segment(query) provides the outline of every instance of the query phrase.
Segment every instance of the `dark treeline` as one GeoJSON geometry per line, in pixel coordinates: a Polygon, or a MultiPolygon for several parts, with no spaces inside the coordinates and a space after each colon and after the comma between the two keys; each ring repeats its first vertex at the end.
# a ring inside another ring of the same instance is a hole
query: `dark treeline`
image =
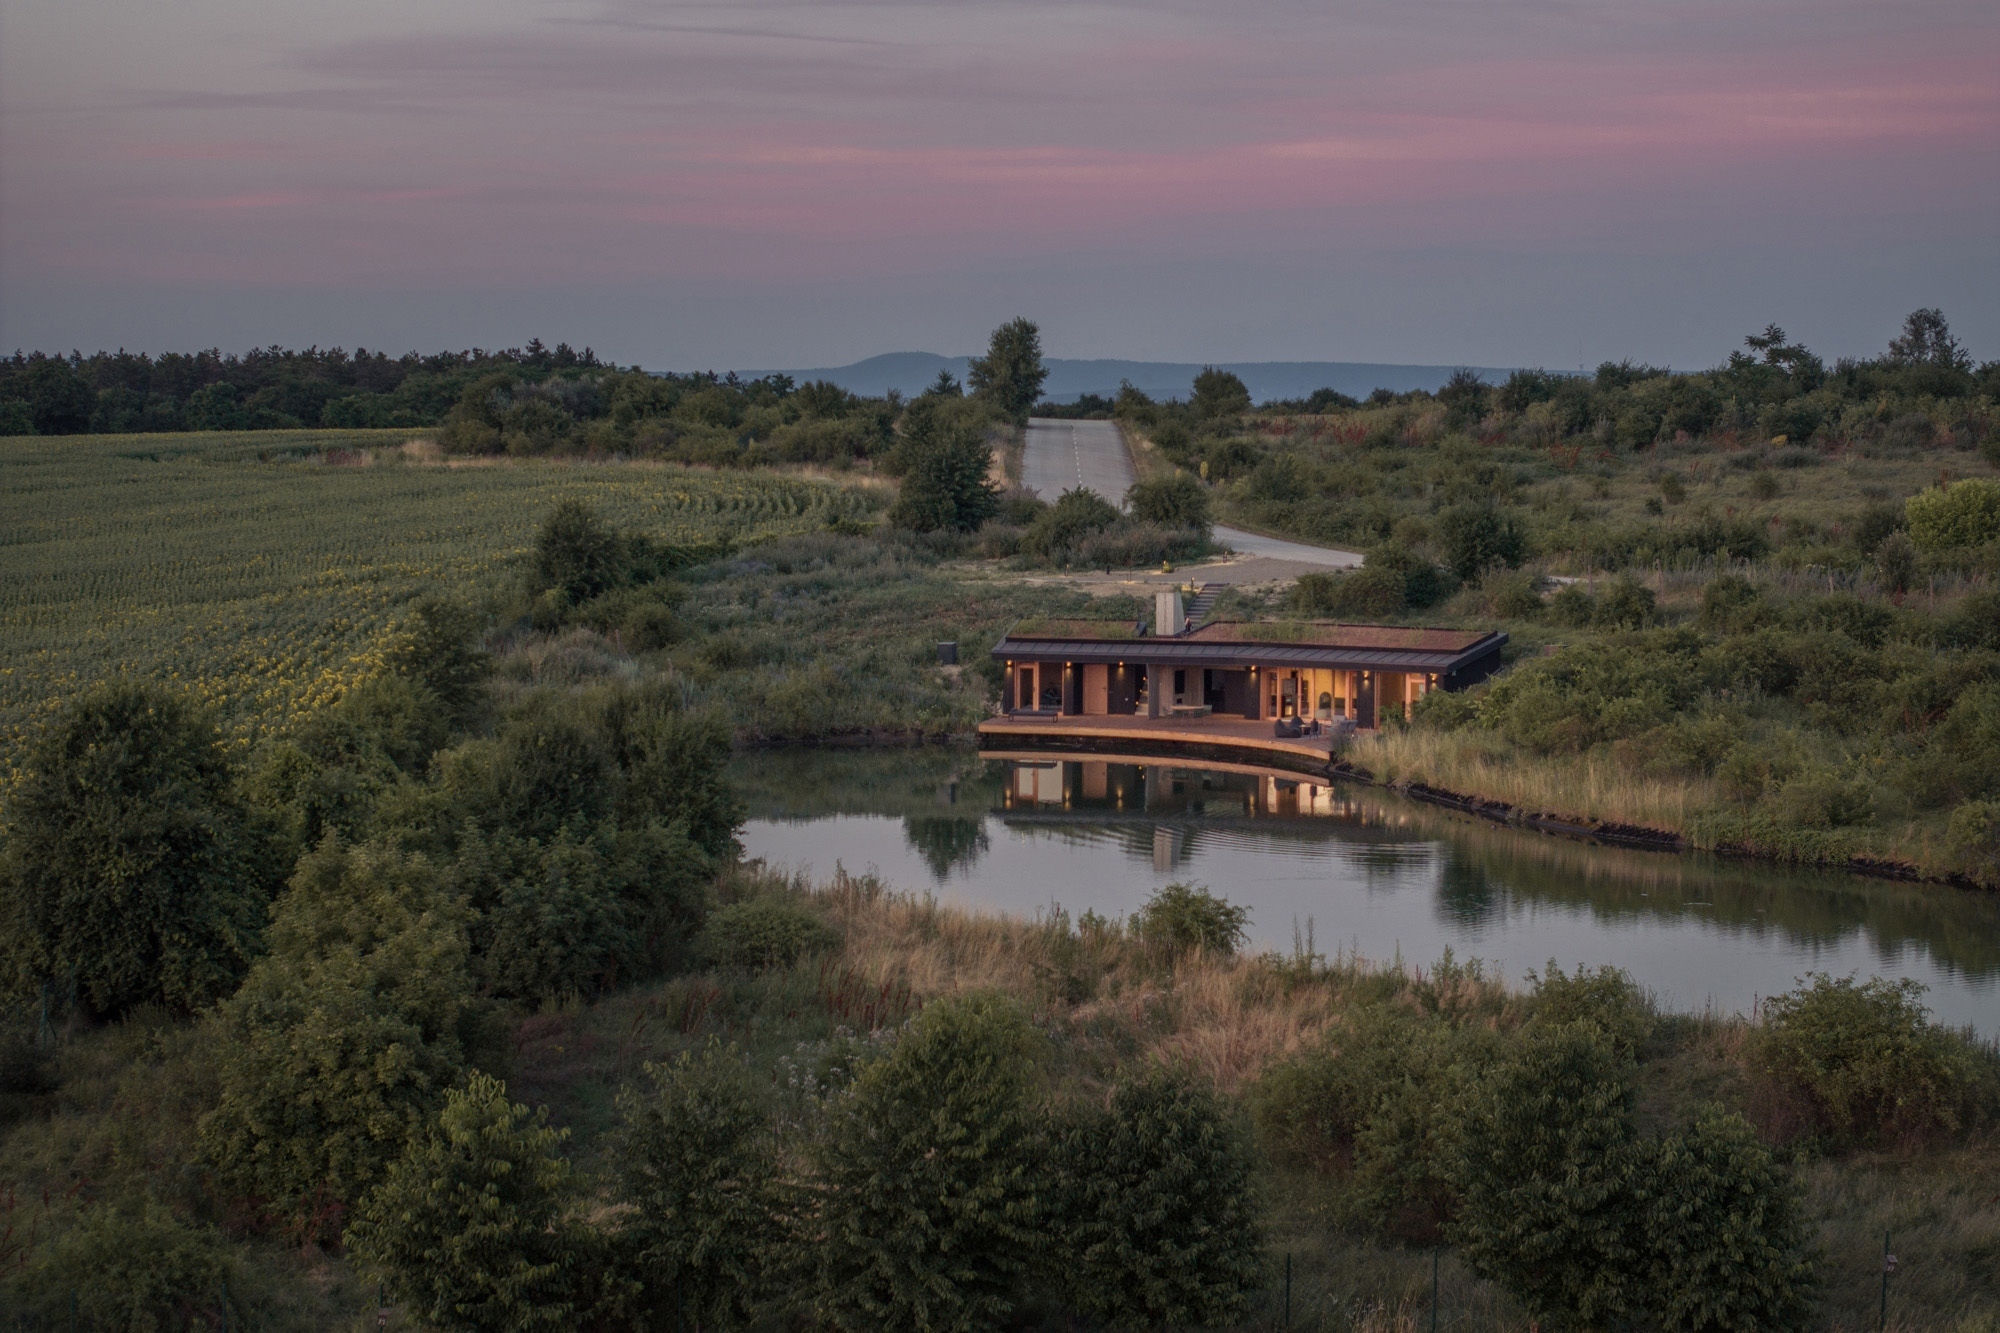
{"type": "Polygon", "coordinates": [[[36,352],[0,361],[0,434],[46,434],[291,429],[303,427],[412,427],[438,424],[474,381],[498,372],[519,378],[593,374],[609,370],[588,347],[579,353],[561,342],[552,351],[536,339],[523,348],[390,356],[380,351],[308,348],[296,351],[274,346],[234,356],[215,350],[154,356],[123,351],[63,356],[36,352]]]}
{"type": "Polygon", "coordinates": [[[1299,472],[1302,459],[1283,459],[1295,443],[1346,450],[1342,458],[1456,442],[1568,451],[1576,459],[1638,452],[1655,446],[1709,442],[1723,446],[1979,446],[1999,431],[2000,361],[1975,365],[1938,309],[1914,311],[1882,356],[1840,359],[1832,366],[1772,324],[1714,369],[1686,373],[1628,361],[1604,362],[1589,376],[1524,368],[1495,386],[1469,371],[1459,370],[1436,392],[1378,390],[1363,401],[1325,388],[1305,399],[1254,405],[1247,387],[1232,373],[1211,369],[1196,378],[1188,400],[1157,403],[1127,384],[1108,411],[1146,431],[1170,461],[1215,482],[1255,476],[1252,500],[1283,502],[1317,491],[1355,500],[1354,480],[1321,486],[1299,472]],[[1253,418],[1288,418],[1285,430],[1259,431],[1253,418]],[[1316,429],[1298,418],[1326,417],[1316,429]]]}
{"type": "MultiPolygon", "coordinates": [[[[712,373],[658,374],[601,362],[591,349],[547,348],[537,339],[524,348],[390,357],[382,352],[269,348],[237,356],[219,353],[21,355],[0,363],[0,435],[390,428],[432,429],[447,450],[466,454],[575,454],[641,456],[712,465],[804,463],[846,466],[892,451],[906,403],[899,394],[864,399],[826,381],[798,382],[780,373],[754,379],[712,373]]],[[[945,376],[921,398],[954,401],[954,417],[974,426],[1023,421],[1045,379],[1037,328],[1017,319],[996,329],[988,355],[973,362],[968,386],[945,376]]]]}

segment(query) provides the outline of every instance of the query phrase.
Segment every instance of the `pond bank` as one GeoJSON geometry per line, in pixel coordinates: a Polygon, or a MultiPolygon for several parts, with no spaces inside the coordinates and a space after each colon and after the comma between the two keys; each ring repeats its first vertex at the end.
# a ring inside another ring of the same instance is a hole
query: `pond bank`
{"type": "Polygon", "coordinates": [[[1838,861],[1806,862],[1779,857],[1752,847],[1728,844],[1702,848],[1682,834],[1665,829],[1544,812],[1529,812],[1507,802],[1452,791],[1413,779],[1380,780],[1367,768],[1337,759],[1327,769],[1331,776],[1387,789],[1417,800],[1497,823],[1563,837],[1579,838],[1602,844],[1677,854],[1700,852],[1735,860],[1810,867],[1909,883],[1936,884],[1989,895],[1995,890],[1957,872],[1935,873],[1911,863],[1857,855],[1838,861]]]}

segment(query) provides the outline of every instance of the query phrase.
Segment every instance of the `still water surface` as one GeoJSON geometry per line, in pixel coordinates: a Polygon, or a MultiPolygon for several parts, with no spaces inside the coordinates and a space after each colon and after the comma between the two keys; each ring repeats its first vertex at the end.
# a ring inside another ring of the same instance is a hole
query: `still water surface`
{"type": "Polygon", "coordinates": [[[818,876],[875,869],[892,885],[971,907],[1030,916],[1057,903],[1075,913],[1128,914],[1163,883],[1195,881],[1250,909],[1255,945],[1286,950],[1309,927],[1321,952],[1428,964],[1449,946],[1459,958],[1479,957],[1515,979],[1547,962],[1621,966],[1671,1009],[1745,1011],[1808,971],[1917,978],[1939,1018],[2000,1038],[2000,896],[1697,857],[1604,848],[1490,825],[1367,788],[1250,771],[1189,767],[1159,761],[985,760],[969,750],[773,750],[740,755],[733,772],[752,810],[743,838],[748,855],[818,876]]]}

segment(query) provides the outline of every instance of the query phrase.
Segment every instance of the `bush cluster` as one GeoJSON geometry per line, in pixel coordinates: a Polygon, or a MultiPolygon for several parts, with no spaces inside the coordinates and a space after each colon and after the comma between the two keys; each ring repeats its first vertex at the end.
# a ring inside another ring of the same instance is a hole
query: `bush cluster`
{"type": "Polygon", "coordinates": [[[1050,1109],[1033,1073],[1039,1035],[1010,1001],[978,994],[933,1002],[819,1105],[806,1159],[792,1166],[780,1148],[769,1087],[749,1075],[738,1052],[715,1045],[649,1070],[650,1085],[621,1097],[611,1187],[620,1209],[585,1218],[586,1195],[552,1131],[483,1075],[450,1092],[434,1128],[407,1148],[350,1233],[357,1252],[440,1329],[567,1327],[596,1320],[622,1325],[733,1324],[791,1309],[837,1329],[1001,1327],[1023,1303],[1055,1304],[1124,1327],[1221,1322],[1240,1313],[1263,1272],[1246,1145],[1211,1094],[1164,1070],[1117,1088],[1103,1108],[1050,1109]]]}
{"type": "MultiPolygon", "coordinates": [[[[1501,1284],[1537,1318],[1584,1326],[1639,1319],[1674,1327],[1795,1327],[1809,1312],[1815,1282],[1807,1224],[1792,1175],[1740,1115],[1706,1107],[1662,1134],[1642,1132],[1634,1114],[1635,1061],[1653,1031],[1652,1013],[1627,978],[1611,969],[1565,974],[1553,964],[1537,982],[1523,1026],[1503,1033],[1475,1012],[1366,1010],[1321,1048],[1280,1063],[1266,1074],[1254,1097],[1260,1128],[1280,1153],[1327,1171],[1339,1183],[1339,1220],[1425,1243],[1448,1237],[1475,1271],[1501,1284]]],[[[1452,977],[1444,976],[1433,993],[1450,994],[1452,977]]]]}

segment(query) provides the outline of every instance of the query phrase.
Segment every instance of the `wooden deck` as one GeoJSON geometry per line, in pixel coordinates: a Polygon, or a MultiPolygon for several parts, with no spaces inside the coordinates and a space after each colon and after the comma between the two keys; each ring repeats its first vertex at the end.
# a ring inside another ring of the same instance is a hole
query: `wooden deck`
{"type": "Polygon", "coordinates": [[[1012,749],[1118,749],[1132,754],[1151,749],[1166,753],[1185,751],[1190,759],[1214,758],[1229,754],[1280,760],[1287,768],[1323,772],[1330,764],[1340,742],[1333,736],[1275,737],[1272,722],[1230,718],[1158,718],[1111,715],[1012,715],[983,721],[978,728],[983,748],[1000,741],[1012,749]]]}

